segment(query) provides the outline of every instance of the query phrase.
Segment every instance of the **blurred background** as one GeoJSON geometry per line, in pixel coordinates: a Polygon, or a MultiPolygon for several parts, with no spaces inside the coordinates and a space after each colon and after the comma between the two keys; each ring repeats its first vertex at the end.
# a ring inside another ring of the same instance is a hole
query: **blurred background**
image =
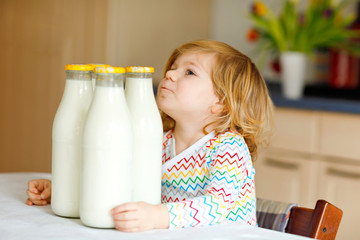
{"type": "MultiPolygon", "coordinates": [[[[1,38],[0,71],[2,75],[0,82],[0,172],[15,171],[51,171],[51,136],[52,122],[63,92],[65,81],[64,65],[72,63],[105,63],[117,66],[142,65],[155,67],[154,83],[159,82],[163,74],[163,69],[168,58],[174,48],[188,41],[207,38],[223,41],[232,45],[247,54],[252,47],[245,34],[251,24],[248,18],[251,1],[221,0],[155,0],[149,1],[140,0],[0,0],[0,22],[1,38]]],[[[269,1],[276,7],[279,1],[269,1]]]]}
{"type": "MultiPolygon", "coordinates": [[[[338,49],[318,48],[307,54],[306,85],[299,99],[288,99],[281,93],[281,68],[278,54],[270,56],[271,50],[255,51],[259,44],[255,41],[264,36],[255,31],[251,32],[256,22],[249,17],[253,14],[261,17],[271,9],[276,15],[284,7],[284,1],[276,0],[262,1],[267,6],[259,5],[257,9],[252,0],[48,0],[0,0],[0,50],[0,172],[51,172],[51,133],[53,119],[64,90],[65,80],[64,65],[72,63],[104,63],[116,66],[143,65],[155,67],[154,85],[160,81],[166,61],[174,48],[188,41],[207,38],[225,42],[248,55],[256,62],[268,84],[271,96],[276,106],[275,117],[275,132],[269,147],[260,150],[259,158],[255,161],[257,197],[296,203],[313,208],[317,199],[324,198],[343,209],[344,217],[339,232],[339,239],[356,239],[357,216],[360,212],[359,202],[360,174],[360,113],[359,58],[338,49]],[[265,58],[259,58],[259,54],[265,54],[265,58]]],[[[345,15],[357,15],[357,1],[353,1],[344,11],[345,15]]],[[[360,19],[354,19],[346,27],[360,28],[360,19]]],[[[295,1],[304,10],[310,2],[317,4],[316,1],[295,1]]],[[[334,9],[326,9],[324,18],[333,17],[334,9]]],[[[359,46],[359,37],[353,44],[359,46]]],[[[328,36],[324,35],[320,38],[327,40],[328,36]]],[[[306,42],[313,36],[307,35],[306,42]]],[[[340,3],[345,1],[332,1],[340,3]]]]}
{"type": "MultiPolygon", "coordinates": [[[[261,42],[256,43],[259,33],[249,31],[255,27],[251,14],[262,16],[262,8],[254,8],[254,1],[247,0],[49,0],[0,0],[0,74],[0,172],[51,172],[51,135],[53,119],[64,90],[65,80],[64,65],[74,63],[104,63],[116,66],[143,65],[155,67],[154,85],[160,81],[166,61],[174,48],[188,41],[207,38],[225,42],[248,55],[256,62],[268,84],[271,96],[276,106],[275,117],[275,132],[269,148],[260,149],[259,159],[255,160],[257,192],[258,197],[296,203],[313,208],[317,199],[324,198],[343,209],[344,215],[338,239],[358,239],[359,235],[356,230],[360,196],[360,115],[359,63],[359,58],[341,50],[322,48],[311,50],[307,57],[306,84],[300,99],[287,99],[281,92],[281,68],[278,54],[270,56],[271,50],[255,51],[261,42]],[[343,78],[331,82],[335,75],[343,78]],[[258,57],[265,53],[265,58],[258,57]],[[337,69],[336,74],[330,71],[337,69]]],[[[268,0],[263,2],[268,10],[278,13],[283,8],[284,0],[268,0]]],[[[357,14],[357,1],[353,1],[344,11],[344,16],[357,14]]],[[[312,1],[295,1],[303,10],[312,1]]],[[[348,27],[359,26],[360,20],[354,18],[348,27]]],[[[353,43],[359,46],[359,39],[353,43]]],[[[325,17],[331,16],[327,10],[325,17]]]]}
{"type": "Polygon", "coordinates": [[[3,0],[0,3],[0,20],[1,38],[0,71],[2,75],[0,82],[0,172],[15,171],[51,171],[51,138],[52,122],[63,92],[65,83],[64,65],[74,63],[105,63],[117,66],[142,65],[155,67],[154,82],[158,82],[161,78],[164,65],[173,49],[184,42],[201,38],[209,38],[211,29],[212,2],[207,0],[192,1],[188,0],[177,0],[173,1],[161,0],[149,1],[139,0],[3,0]]]}

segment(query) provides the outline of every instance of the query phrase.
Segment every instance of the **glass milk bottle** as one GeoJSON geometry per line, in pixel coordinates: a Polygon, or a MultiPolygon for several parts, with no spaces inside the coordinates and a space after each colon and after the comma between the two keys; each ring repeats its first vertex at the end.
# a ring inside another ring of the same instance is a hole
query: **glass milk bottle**
{"type": "Polygon", "coordinates": [[[52,188],[51,207],[55,214],[67,217],[79,217],[80,173],[82,152],[82,134],[83,126],[89,106],[91,102],[93,94],[91,83],[91,75],[92,67],[89,65],[66,65],[66,81],[63,95],[55,116],[53,123],[52,136],[52,188]]]}
{"type": "Polygon", "coordinates": [[[96,67],[106,67],[111,65],[106,64],[102,64],[96,63],[98,64],[91,63],[93,64],[87,64],[93,67],[93,70],[91,76],[92,74],[92,86],[94,91],[95,91],[96,79],[96,75],[95,71],[96,67]]]}
{"type": "Polygon", "coordinates": [[[132,185],[130,180],[132,169],[133,141],[132,129],[129,112],[124,93],[123,83],[125,76],[125,69],[118,67],[97,67],[95,71],[97,76],[94,97],[88,113],[84,128],[83,145],[83,162],[80,205],[80,218],[83,223],[88,226],[100,228],[114,228],[114,224],[111,213],[112,208],[120,204],[127,202],[132,201],[132,185]]]}
{"type": "Polygon", "coordinates": [[[161,178],[162,156],[162,147],[163,129],[160,114],[156,104],[153,91],[152,76],[154,69],[150,67],[127,67],[125,90],[128,106],[131,113],[134,135],[134,166],[133,187],[134,201],[144,201],[153,204],[161,204],[161,178]]]}

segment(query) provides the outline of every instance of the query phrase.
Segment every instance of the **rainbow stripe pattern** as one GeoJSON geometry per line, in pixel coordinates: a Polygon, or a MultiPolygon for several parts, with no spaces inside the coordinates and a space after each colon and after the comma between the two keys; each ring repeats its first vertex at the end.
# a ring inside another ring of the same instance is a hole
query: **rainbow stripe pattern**
{"type": "Polygon", "coordinates": [[[175,141],[172,130],[164,134],[163,144],[162,189],[162,203],[166,203],[169,212],[170,222],[170,229],[184,227],[193,227],[203,225],[211,225],[227,221],[243,222],[253,226],[256,226],[256,201],[254,180],[255,172],[249,151],[243,137],[235,132],[229,131],[216,135],[212,132],[202,138],[183,152],[177,155],[175,153],[175,141]]]}

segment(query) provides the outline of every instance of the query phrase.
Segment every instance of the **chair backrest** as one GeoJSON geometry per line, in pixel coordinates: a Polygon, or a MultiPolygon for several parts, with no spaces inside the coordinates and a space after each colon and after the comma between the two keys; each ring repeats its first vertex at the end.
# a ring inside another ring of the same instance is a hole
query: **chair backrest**
{"type": "Polygon", "coordinates": [[[325,240],[334,240],[336,236],[340,223],[343,214],[342,210],[338,208],[330,203],[324,200],[318,200],[314,209],[311,209],[299,207],[293,207],[291,210],[290,215],[287,226],[285,232],[299,235],[318,239],[325,240]]]}
{"type": "Polygon", "coordinates": [[[256,205],[256,209],[257,223],[259,227],[279,231],[284,233],[288,222],[290,214],[292,208],[299,205],[292,203],[282,202],[266,199],[257,198],[256,205]]]}

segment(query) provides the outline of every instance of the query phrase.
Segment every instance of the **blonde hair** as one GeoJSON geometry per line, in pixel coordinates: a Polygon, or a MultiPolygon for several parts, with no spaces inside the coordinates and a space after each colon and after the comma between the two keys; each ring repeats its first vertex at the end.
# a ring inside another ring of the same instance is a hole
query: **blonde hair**
{"type": "MultiPolygon", "coordinates": [[[[273,105],[268,93],[268,90],[265,82],[255,65],[250,58],[225,43],[211,40],[199,40],[184,44],[174,50],[167,62],[164,75],[171,67],[177,58],[183,54],[190,53],[198,53],[205,54],[210,53],[215,54],[216,60],[212,70],[212,80],[215,92],[223,105],[223,111],[217,117],[215,121],[207,125],[202,129],[206,133],[205,128],[212,124],[215,128],[215,133],[218,134],[228,129],[235,131],[243,136],[248,147],[253,160],[256,160],[258,145],[267,145],[272,127],[273,117],[273,105]]],[[[162,116],[164,131],[169,131],[175,127],[175,121],[169,116],[162,112],[162,116]]]]}

